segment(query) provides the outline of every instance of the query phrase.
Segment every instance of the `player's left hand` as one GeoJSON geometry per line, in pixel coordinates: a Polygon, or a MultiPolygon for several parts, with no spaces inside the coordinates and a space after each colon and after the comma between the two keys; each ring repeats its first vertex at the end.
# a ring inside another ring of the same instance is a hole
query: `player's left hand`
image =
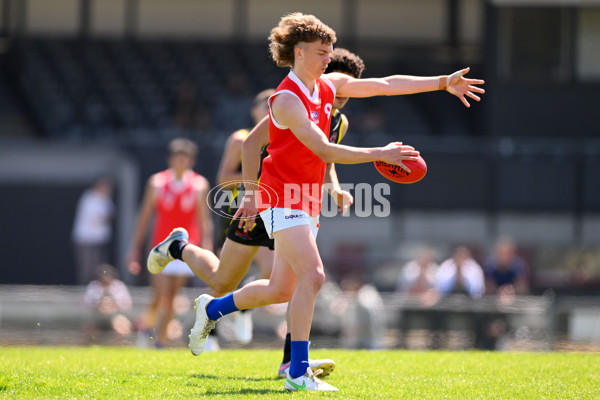
{"type": "Polygon", "coordinates": [[[447,77],[447,91],[456,96],[461,100],[466,107],[471,107],[465,96],[467,96],[477,101],[482,100],[473,92],[481,94],[485,93],[485,90],[475,85],[481,85],[485,83],[484,80],[476,79],[468,79],[463,76],[469,72],[470,68],[467,67],[452,74],[447,77]]]}

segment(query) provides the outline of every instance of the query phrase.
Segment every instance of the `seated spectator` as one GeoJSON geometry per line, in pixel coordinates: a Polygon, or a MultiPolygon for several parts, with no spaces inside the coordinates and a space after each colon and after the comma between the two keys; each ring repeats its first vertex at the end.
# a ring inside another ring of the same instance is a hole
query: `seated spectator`
{"type": "Polygon", "coordinates": [[[527,266],[523,258],[517,255],[514,241],[506,236],[498,240],[495,246],[494,253],[487,258],[484,264],[484,268],[486,280],[486,292],[493,295],[508,296],[527,294],[529,291],[529,286],[527,278],[527,266]]]}
{"type": "MultiPolygon", "coordinates": [[[[503,303],[511,302],[515,295],[527,294],[529,290],[526,273],[527,269],[525,261],[517,255],[514,241],[508,237],[502,237],[496,242],[493,253],[484,261],[484,268],[486,283],[486,294],[498,296],[498,300],[503,303]]],[[[504,314],[491,313],[484,316],[480,326],[481,331],[477,333],[477,348],[488,350],[498,349],[502,339],[511,329],[509,321],[504,314]]]]}
{"type": "Polygon", "coordinates": [[[410,294],[423,294],[435,288],[435,282],[438,265],[435,260],[435,254],[433,249],[429,248],[423,248],[420,252],[417,258],[406,263],[403,267],[398,280],[396,292],[400,292],[410,294]]]}
{"type": "Polygon", "coordinates": [[[403,266],[397,283],[396,292],[420,297],[421,302],[425,305],[432,305],[437,302],[439,295],[435,289],[436,279],[436,275],[439,267],[435,259],[435,251],[431,248],[424,248],[419,253],[416,259],[410,261],[403,266]]]}
{"type": "Polygon", "coordinates": [[[90,282],[87,287],[84,296],[84,304],[92,310],[89,321],[86,325],[86,331],[88,338],[93,340],[97,331],[113,331],[120,335],[125,336],[129,335],[132,331],[132,323],[124,314],[132,308],[132,300],[128,289],[124,283],[117,278],[117,272],[115,268],[107,264],[98,267],[96,275],[96,279],[90,282]]]}
{"type": "Polygon", "coordinates": [[[440,295],[445,296],[458,293],[466,294],[473,298],[478,298],[482,296],[484,292],[484,275],[481,267],[471,256],[470,250],[464,246],[458,246],[451,257],[441,263],[436,276],[436,288],[440,295]]]}
{"type": "MultiPolygon", "coordinates": [[[[472,257],[470,250],[465,246],[462,245],[455,248],[452,256],[441,263],[436,276],[436,289],[441,297],[444,297],[457,294],[463,294],[472,299],[478,299],[484,294],[485,286],[484,276],[482,268],[472,257]]],[[[465,311],[457,309],[450,312],[446,311],[438,311],[435,321],[436,335],[434,338],[434,347],[440,347],[444,342],[443,338],[446,338],[446,345],[447,347],[450,339],[449,333],[456,324],[457,318],[463,330],[469,327],[475,330],[478,330],[479,321],[477,315],[469,311],[465,311]],[[452,320],[455,321],[453,325],[452,320]]]]}

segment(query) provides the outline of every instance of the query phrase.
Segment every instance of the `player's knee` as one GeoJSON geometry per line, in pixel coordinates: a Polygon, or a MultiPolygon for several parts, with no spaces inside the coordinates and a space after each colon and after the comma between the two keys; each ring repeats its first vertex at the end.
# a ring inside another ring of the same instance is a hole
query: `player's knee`
{"type": "Polygon", "coordinates": [[[325,276],[324,272],[322,268],[317,268],[310,271],[303,274],[303,275],[300,279],[305,286],[312,288],[316,292],[318,292],[322,286],[325,280],[325,276]]]}

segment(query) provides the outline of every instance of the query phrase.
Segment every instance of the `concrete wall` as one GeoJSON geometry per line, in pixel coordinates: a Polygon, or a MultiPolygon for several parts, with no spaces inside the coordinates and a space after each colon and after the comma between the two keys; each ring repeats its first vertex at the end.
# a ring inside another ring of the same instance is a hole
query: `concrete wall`
{"type": "MultiPolygon", "coordinates": [[[[314,14],[337,31],[342,36],[352,35],[364,39],[388,39],[414,43],[443,43],[446,39],[446,0],[359,0],[352,2],[341,0],[306,0],[301,3],[291,0],[258,0],[246,1],[224,0],[138,0],[134,16],[134,31],[136,36],[147,37],[229,38],[236,36],[254,40],[266,38],[281,16],[296,11],[314,14]],[[352,14],[357,21],[344,20],[352,14]],[[355,3],[356,10],[347,9],[355,3]]],[[[13,11],[21,8],[25,14],[23,31],[28,34],[45,35],[76,35],[79,29],[80,0],[21,0],[8,0],[13,11]]],[[[128,0],[91,0],[91,35],[123,37],[127,30],[128,0]]],[[[482,43],[483,0],[463,0],[460,4],[460,19],[459,36],[465,43],[482,43]]]]}
{"type": "Polygon", "coordinates": [[[99,177],[108,176],[114,179],[116,192],[114,200],[117,206],[113,235],[114,255],[123,272],[123,263],[132,235],[134,222],[137,214],[139,178],[137,165],[125,154],[113,148],[98,146],[93,147],[60,145],[56,146],[9,145],[3,144],[0,148],[0,217],[2,223],[0,238],[6,271],[0,278],[0,283],[73,284],[75,277],[75,271],[71,237],[76,205],[80,195],[99,177]]]}

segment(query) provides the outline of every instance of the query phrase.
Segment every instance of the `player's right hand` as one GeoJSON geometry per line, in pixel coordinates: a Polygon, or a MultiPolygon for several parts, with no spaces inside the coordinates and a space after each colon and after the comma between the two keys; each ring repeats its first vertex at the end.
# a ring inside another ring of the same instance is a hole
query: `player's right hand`
{"type": "Polygon", "coordinates": [[[409,160],[417,161],[419,156],[420,152],[416,150],[412,146],[408,145],[404,145],[400,142],[393,142],[382,148],[383,152],[383,157],[382,155],[381,160],[389,164],[400,165],[410,173],[410,169],[402,162],[409,160]]]}

